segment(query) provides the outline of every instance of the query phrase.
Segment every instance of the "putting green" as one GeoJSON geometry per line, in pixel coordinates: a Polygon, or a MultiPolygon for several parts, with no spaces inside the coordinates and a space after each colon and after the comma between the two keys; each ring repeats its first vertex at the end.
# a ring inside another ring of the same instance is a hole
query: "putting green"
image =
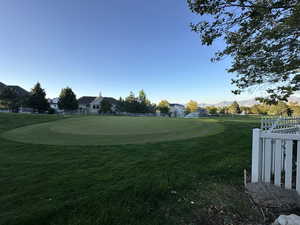
{"type": "Polygon", "coordinates": [[[4,138],[15,141],[20,142],[37,144],[58,145],[107,145],[130,144],[136,144],[187,139],[216,134],[223,131],[223,127],[213,119],[179,119],[152,117],[112,117],[90,116],[84,117],[77,117],[39,124],[27,126],[8,131],[2,134],[4,138]]]}

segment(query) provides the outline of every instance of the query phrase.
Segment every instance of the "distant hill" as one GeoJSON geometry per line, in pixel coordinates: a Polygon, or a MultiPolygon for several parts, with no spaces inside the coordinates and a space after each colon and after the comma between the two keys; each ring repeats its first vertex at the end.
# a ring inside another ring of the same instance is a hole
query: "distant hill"
{"type": "MultiPolygon", "coordinates": [[[[234,102],[232,101],[225,101],[214,104],[205,104],[207,103],[199,104],[200,107],[214,106],[217,107],[223,107],[231,105],[234,102]]],[[[259,104],[258,100],[257,102],[253,97],[253,99],[238,101],[237,101],[240,106],[252,106],[256,104],[259,104]]],[[[300,97],[294,96],[293,96],[289,98],[289,102],[295,102],[300,103],[300,97]]]]}
{"type": "Polygon", "coordinates": [[[0,82],[0,92],[1,94],[3,90],[8,87],[12,89],[16,92],[18,96],[24,96],[29,95],[29,92],[22,88],[22,87],[14,85],[5,85],[4,83],[0,82]]]}

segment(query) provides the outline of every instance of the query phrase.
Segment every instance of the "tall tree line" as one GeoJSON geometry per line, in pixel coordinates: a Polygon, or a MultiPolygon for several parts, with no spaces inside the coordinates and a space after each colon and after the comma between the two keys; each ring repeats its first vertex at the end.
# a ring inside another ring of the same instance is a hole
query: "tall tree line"
{"type": "Polygon", "coordinates": [[[125,99],[121,98],[119,100],[119,109],[121,112],[138,113],[154,113],[156,109],[156,108],[155,104],[152,104],[148,98],[144,90],[142,90],[138,93],[140,94],[136,97],[134,93],[132,91],[125,99]]]}

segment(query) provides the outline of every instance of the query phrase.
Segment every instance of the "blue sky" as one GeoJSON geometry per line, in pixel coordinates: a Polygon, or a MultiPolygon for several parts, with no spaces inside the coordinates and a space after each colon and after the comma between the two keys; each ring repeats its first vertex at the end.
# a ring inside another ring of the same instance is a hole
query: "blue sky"
{"type": "Polygon", "coordinates": [[[19,85],[29,90],[38,80],[46,90],[49,98],[58,96],[61,88],[68,86],[72,87],[78,97],[85,95],[95,96],[101,91],[104,96],[127,96],[130,91],[138,92],[139,89],[144,89],[152,101],[157,102],[162,99],[167,99],[171,102],[185,103],[191,99],[195,100],[201,103],[213,103],[225,100],[244,99],[255,96],[250,94],[237,97],[230,93],[231,87],[230,80],[233,75],[225,72],[230,63],[230,59],[217,63],[211,63],[210,59],[215,51],[223,46],[221,41],[210,47],[202,46],[197,35],[190,31],[189,23],[200,19],[189,11],[185,0],[160,0],[152,1],[130,0],[23,0],[1,0],[0,5],[0,81],[7,84],[19,85]]]}

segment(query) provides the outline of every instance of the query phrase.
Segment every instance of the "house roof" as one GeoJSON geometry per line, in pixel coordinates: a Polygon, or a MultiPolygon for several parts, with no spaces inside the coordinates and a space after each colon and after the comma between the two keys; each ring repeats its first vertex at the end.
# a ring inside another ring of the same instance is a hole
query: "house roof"
{"type": "Polygon", "coordinates": [[[30,95],[29,94],[29,92],[22,88],[22,87],[14,85],[10,85],[6,86],[14,90],[17,94],[17,95],[22,96],[30,95]]]}
{"type": "Polygon", "coordinates": [[[0,93],[7,87],[11,88],[12,89],[16,92],[18,96],[24,96],[29,95],[29,92],[22,88],[22,87],[14,85],[5,85],[4,83],[0,82],[0,93]]]}
{"type": "Polygon", "coordinates": [[[207,114],[207,110],[204,108],[199,107],[197,110],[197,112],[207,114]]]}
{"type": "Polygon", "coordinates": [[[82,105],[86,105],[89,104],[96,99],[96,97],[88,96],[84,96],[78,99],[78,103],[82,105]]]}
{"type": "MultiPolygon", "coordinates": [[[[84,96],[78,99],[78,103],[82,105],[86,105],[91,103],[97,98],[99,97],[88,96],[84,96]]],[[[103,97],[103,100],[105,100],[115,105],[119,103],[118,100],[114,99],[116,98],[110,97],[103,97]]]]}
{"type": "Polygon", "coordinates": [[[5,88],[6,86],[4,83],[0,82],[0,88],[5,88]]]}
{"type": "Polygon", "coordinates": [[[119,101],[114,98],[110,97],[104,97],[103,100],[105,100],[111,103],[111,104],[115,104],[115,105],[119,103],[119,101]]]}
{"type": "Polygon", "coordinates": [[[59,100],[59,98],[55,98],[51,99],[49,97],[48,102],[51,104],[58,104],[59,100]]]}

